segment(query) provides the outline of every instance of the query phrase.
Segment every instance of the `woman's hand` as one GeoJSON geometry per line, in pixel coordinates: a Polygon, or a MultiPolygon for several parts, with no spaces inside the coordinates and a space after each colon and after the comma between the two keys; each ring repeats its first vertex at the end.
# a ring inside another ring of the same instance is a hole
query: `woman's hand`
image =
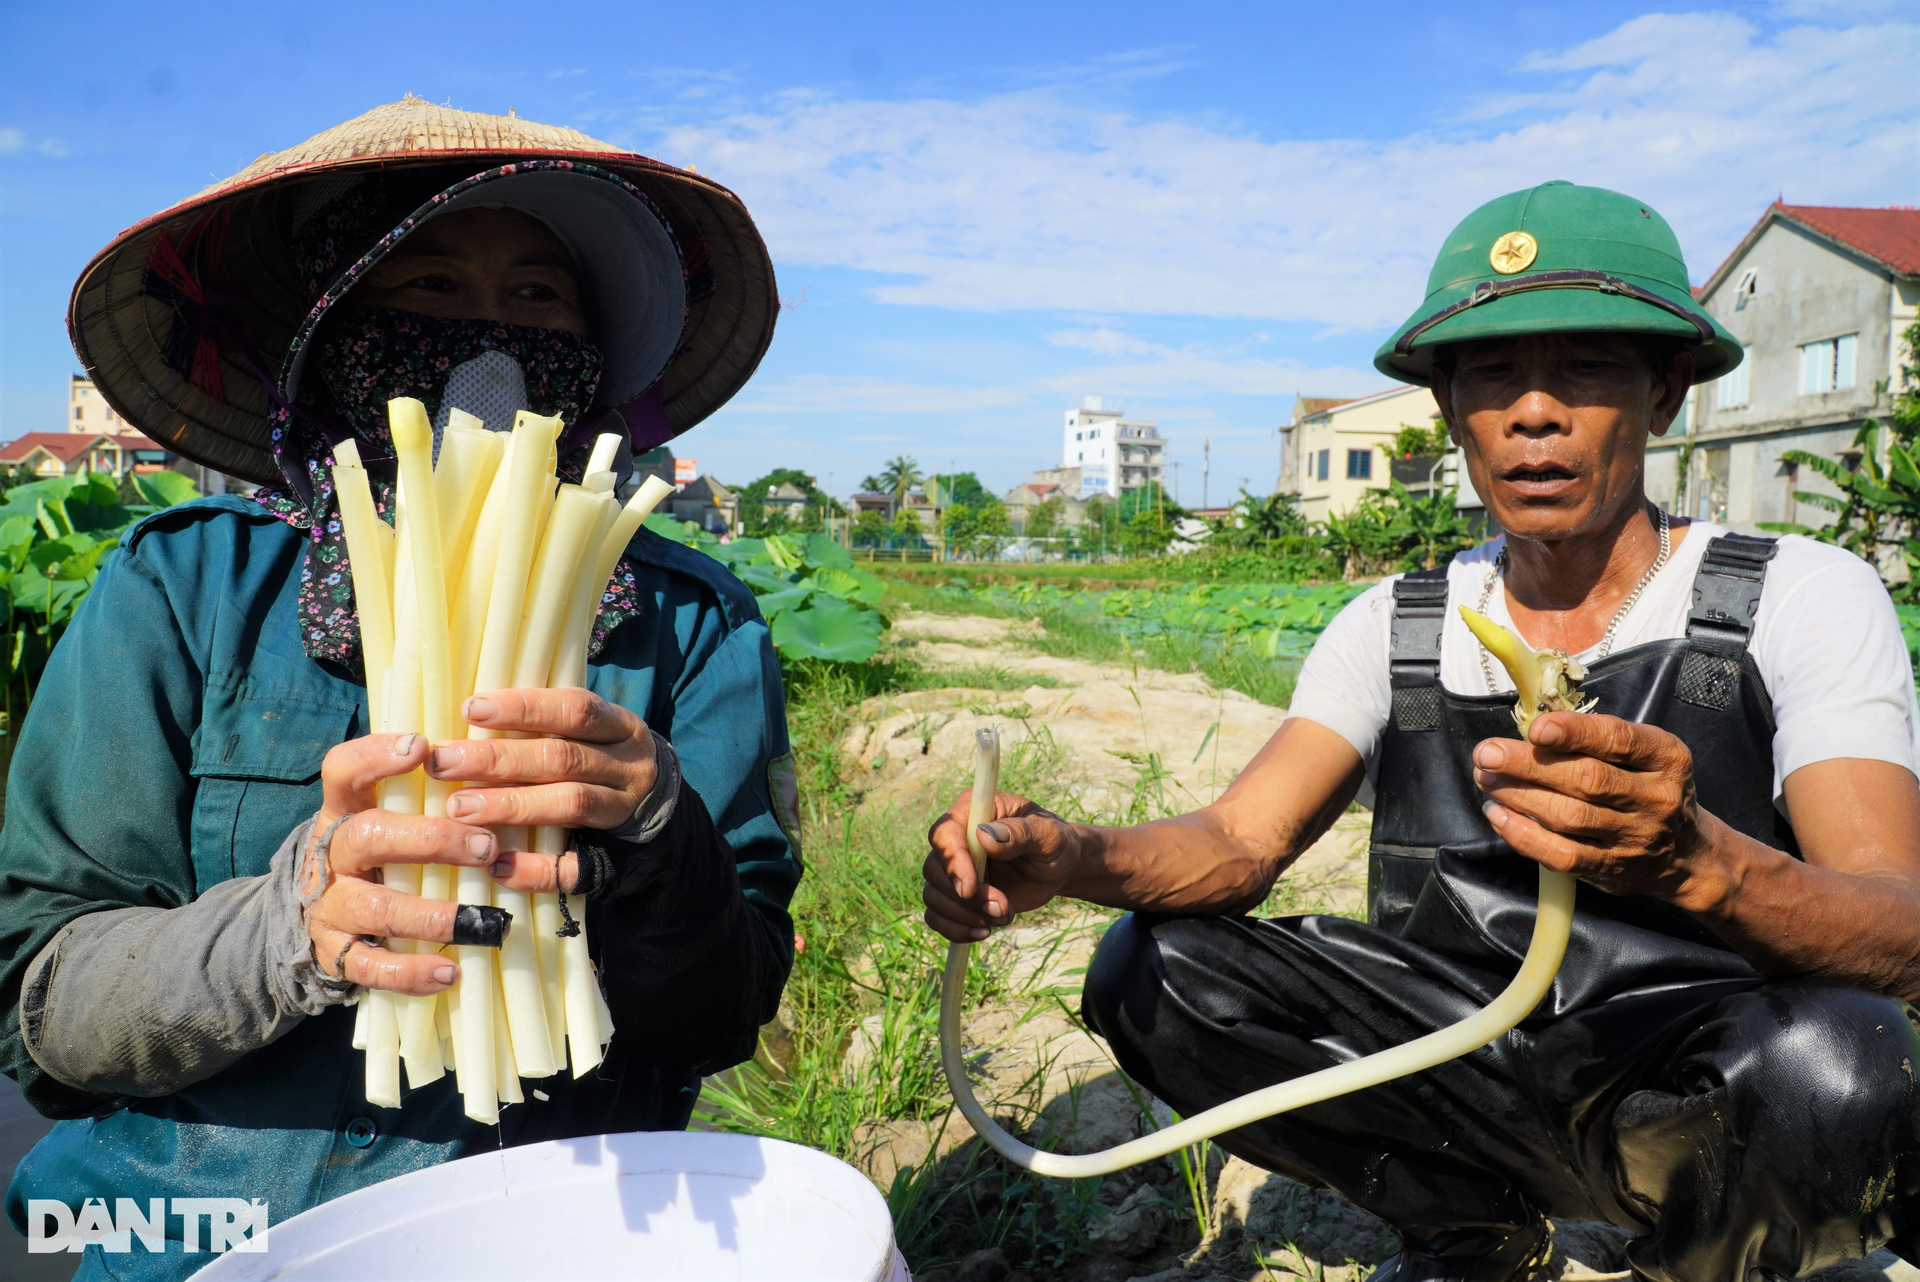
{"type": "Polygon", "coordinates": [[[1651,895],[1693,910],[1708,906],[1700,898],[1714,893],[1698,864],[1710,847],[1716,821],[1696,805],[1691,753],[1679,738],[1657,727],[1594,714],[1548,713],[1534,721],[1528,744],[1506,739],[1487,739],[1474,749],[1475,783],[1491,800],[1485,811],[1496,832],[1520,853],[1612,893],[1651,895]]]}
{"type": "Polygon", "coordinates": [[[994,822],[981,826],[980,840],[989,858],[986,887],[979,886],[966,838],[972,791],[967,789],[929,830],[930,851],[923,865],[925,920],[934,931],[958,943],[987,939],[990,927],[1007,926],[1016,914],[1037,908],[1061,893],[1076,871],[1081,838],[1073,826],[1023,797],[1003,792],[995,795],[994,822]]]}
{"type": "MultiPolygon", "coordinates": [[[[454,962],[436,952],[400,953],[364,941],[365,937],[414,939],[437,945],[451,942],[457,905],[399,893],[382,885],[377,872],[382,865],[435,863],[464,866],[486,865],[495,861],[495,838],[483,828],[452,820],[377,810],[374,786],[382,779],[406,774],[425,763],[429,748],[422,735],[370,735],[334,747],[322,762],[323,806],[316,815],[310,841],[317,842],[342,815],[352,815],[333,833],[324,867],[315,867],[309,876],[325,885],[308,921],[314,958],[324,974],[344,977],[361,986],[426,996],[448,989],[458,976],[454,962]]],[[[321,888],[309,882],[308,893],[321,888]]]]}
{"type": "MultiPolygon", "coordinates": [[[[626,824],[653,790],[658,774],[653,736],[639,716],[584,689],[512,689],[475,695],[461,709],[469,724],[494,731],[543,737],[456,740],[433,745],[426,770],[433,778],[469,784],[448,801],[449,815],[464,823],[489,827],[549,825],[610,831],[626,824]]],[[[503,849],[494,864],[494,876],[510,889],[535,892],[573,889],[577,876],[577,858],[503,849]]]]}

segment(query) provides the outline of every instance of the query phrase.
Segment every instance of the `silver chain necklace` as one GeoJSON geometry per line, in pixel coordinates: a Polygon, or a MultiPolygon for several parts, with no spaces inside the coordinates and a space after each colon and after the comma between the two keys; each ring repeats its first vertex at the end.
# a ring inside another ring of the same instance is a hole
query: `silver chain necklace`
{"type": "MultiPolygon", "coordinates": [[[[1596,661],[1606,658],[1612,649],[1619,626],[1660,570],[1668,563],[1671,551],[1670,518],[1664,510],[1655,506],[1660,547],[1658,555],[1612,617],[1599,644],[1596,661]]],[[[1508,561],[1507,549],[1504,544],[1485,580],[1478,607],[1479,613],[1486,615],[1494,588],[1504,574],[1508,561]]],[[[1489,653],[1482,644],[1479,648],[1480,663],[1489,694],[1498,694],[1489,653]]]]}

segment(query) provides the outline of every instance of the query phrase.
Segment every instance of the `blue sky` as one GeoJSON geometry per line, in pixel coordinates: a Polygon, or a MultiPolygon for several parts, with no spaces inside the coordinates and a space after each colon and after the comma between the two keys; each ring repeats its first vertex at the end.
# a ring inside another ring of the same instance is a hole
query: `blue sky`
{"type": "Polygon", "coordinates": [[[1199,502],[1200,440],[1213,440],[1213,498],[1274,483],[1275,435],[1296,394],[1361,394],[1384,386],[1370,353],[1417,300],[1431,255],[1449,226],[1483,199],[1549,177],[1616,187],[1655,203],[1678,229],[1696,280],[1704,278],[1776,195],[1805,204],[1920,204],[1920,9],[1911,3],[1577,4],[877,4],[34,4],[0,1],[0,439],[61,426],[71,355],[63,329],[67,293],[82,264],[121,228],[249,162],[402,93],[565,125],[715,177],[740,193],[770,242],[786,304],[772,348],[752,384],[675,448],[735,484],[777,466],[805,467],[841,494],[900,451],[932,469],[969,468],[1000,489],[1057,460],[1061,411],[1091,392],[1162,425],[1187,503],[1199,502]]]}

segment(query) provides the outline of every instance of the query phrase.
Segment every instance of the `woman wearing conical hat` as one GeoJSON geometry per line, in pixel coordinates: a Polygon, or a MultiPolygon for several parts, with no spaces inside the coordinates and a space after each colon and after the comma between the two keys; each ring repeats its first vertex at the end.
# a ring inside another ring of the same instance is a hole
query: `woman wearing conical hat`
{"type": "MultiPolygon", "coordinates": [[[[430,747],[417,736],[370,735],[351,579],[328,464],[335,444],[355,439],[388,520],[395,472],[385,402],[416,396],[441,427],[456,406],[503,430],[521,409],[564,418],[558,467],[576,482],[595,436],[613,430],[636,455],[695,425],[741,387],[769,343],[777,303],[768,255],[742,205],[718,184],[563,129],[433,107],[410,97],[274,155],[121,235],[88,266],[75,288],[69,326],[82,362],[116,410],[182,455],[262,487],[168,509],[130,533],[52,659],[17,748],[0,851],[0,976],[7,1012],[0,1058],[39,1112],[64,1120],[24,1161],[8,1195],[8,1215],[22,1227],[29,1200],[261,1198],[274,1222],[368,1184],[474,1151],[564,1136],[685,1126],[701,1076],[748,1057],[792,964],[787,904],[800,872],[779,668],[750,594],[715,561],[642,531],[620,563],[595,625],[591,691],[506,692],[465,705],[470,723],[573,740],[564,770],[531,739],[495,738],[430,747]],[[451,940],[452,906],[379,892],[378,867],[399,858],[490,867],[507,886],[583,893],[615,1035],[599,1072],[578,1083],[563,1073],[490,1128],[466,1120],[452,1077],[410,1090],[400,1110],[365,1103],[348,1002],[369,986],[426,995],[449,987],[453,969],[436,950],[388,950],[384,940],[451,940]],[[418,768],[471,783],[456,821],[369,814],[374,780],[418,768]],[[582,853],[559,859],[499,849],[490,825],[570,826],[582,853]]],[[[206,1258],[181,1252],[185,1221],[171,1215],[164,1255],[86,1253],[82,1276],[184,1277],[206,1258]]]]}

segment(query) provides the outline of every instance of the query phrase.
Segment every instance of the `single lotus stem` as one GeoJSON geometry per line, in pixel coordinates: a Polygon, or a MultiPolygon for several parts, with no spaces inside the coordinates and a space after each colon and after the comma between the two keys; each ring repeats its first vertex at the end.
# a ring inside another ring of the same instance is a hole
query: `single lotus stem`
{"type": "MultiPolygon", "coordinates": [[[[477,524],[469,541],[450,620],[450,636],[455,649],[454,676],[456,693],[463,696],[473,691],[496,568],[503,523],[502,518],[510,485],[515,437],[508,436],[502,456],[479,512],[477,524]]],[[[464,724],[456,728],[470,735],[464,724]]]]}
{"type": "MultiPolygon", "coordinates": [[[[423,724],[421,662],[412,552],[404,546],[397,549],[392,579],[394,593],[390,608],[393,632],[390,662],[381,682],[381,706],[374,712],[375,728],[386,734],[417,733],[423,724]]],[[[436,1076],[435,1060],[418,1041],[418,1013],[409,1014],[419,999],[376,989],[367,994],[370,1028],[365,1067],[367,1100],[383,1107],[397,1107],[398,1070],[385,1041],[374,1036],[371,1030],[392,1023],[397,1031],[391,1054],[407,1058],[409,1079],[417,1087],[436,1076]]],[[[377,806],[387,812],[418,815],[424,810],[424,772],[417,770],[381,780],[376,789],[377,806]]],[[[383,873],[383,881],[399,894],[417,894],[421,887],[421,871],[417,865],[395,865],[383,873]]],[[[407,499],[404,482],[395,492],[396,532],[406,530],[407,499]]],[[[389,949],[400,954],[415,952],[416,940],[389,939],[389,949]]]]}
{"type": "MultiPolygon", "coordinates": [[[[608,491],[568,485],[561,486],[531,570],[510,683],[516,688],[546,688],[567,613],[568,598],[591,541],[601,529],[603,510],[611,500],[608,491]]],[[[500,955],[507,1004],[505,1008],[515,1058],[525,1076],[545,1077],[559,1070],[551,1055],[551,1040],[535,941],[530,931],[510,933],[500,955]]],[[[530,894],[495,886],[495,903],[529,925],[535,917],[530,894]]]]}
{"type": "MultiPolygon", "coordinates": [[[[1107,1174],[1163,1156],[1265,1118],[1436,1067],[1492,1043],[1532,1013],[1550,990],[1570,940],[1575,894],[1574,878],[1541,865],[1538,872],[1539,898],[1533,937],[1518,972],[1505,990],[1483,1009],[1445,1028],[1393,1048],[1257,1090],[1115,1148],[1079,1156],[1043,1152],[1015,1138],[989,1116],[975,1098],[962,1052],[960,1009],[971,945],[960,941],[950,944],[941,990],[940,1029],[942,1066],[959,1110],[986,1143],[1016,1165],[1050,1177],[1081,1178],[1107,1174]]],[[[1499,636],[1490,639],[1475,628],[1524,694],[1539,700],[1544,660],[1504,629],[1488,624],[1499,636]]],[[[998,784],[999,754],[987,748],[987,731],[981,731],[967,840],[977,868],[985,861],[975,828],[992,815],[991,800],[998,784]]],[[[1570,697],[1571,685],[1556,688],[1554,698],[1570,697]]],[[[1566,666],[1560,666],[1561,680],[1573,675],[1566,666]]]]}
{"type": "MultiPolygon", "coordinates": [[[[587,556],[583,556],[568,599],[565,627],[556,649],[547,684],[553,688],[584,688],[587,683],[587,653],[598,606],[616,563],[649,513],[673,488],[650,476],[618,513],[603,510],[603,522],[587,556]]],[[[598,1064],[604,1046],[614,1031],[591,964],[582,903],[578,933],[555,940],[563,977],[564,1025],[573,1074],[578,1077],[598,1064]]],[[[532,833],[535,851],[558,856],[566,850],[566,830],[544,825],[532,833]]],[[[544,895],[535,897],[535,921],[551,921],[557,931],[562,920],[556,896],[544,895]]],[[[542,926],[542,947],[549,932],[542,926]]]]}
{"type": "Polygon", "coordinates": [[[661,500],[674,492],[674,487],[658,478],[650,476],[639,487],[616,518],[602,542],[599,567],[596,571],[597,581],[604,586],[611,576],[620,556],[624,553],[644,522],[661,500]]]}
{"type": "MultiPolygon", "coordinates": [[[[451,584],[443,540],[448,524],[440,513],[441,483],[433,468],[433,432],[422,403],[409,397],[388,402],[389,421],[405,503],[401,513],[413,578],[410,597],[415,619],[421,679],[420,729],[432,743],[457,738],[449,599],[451,584]]],[[[438,998],[414,998],[401,1002],[401,1050],[407,1061],[409,1082],[417,1088],[443,1074],[435,1011],[438,998]]],[[[443,438],[442,455],[448,474],[461,474],[475,483],[492,446],[467,427],[450,427],[443,438]]],[[[496,956],[491,948],[463,947],[454,950],[463,984],[471,982],[491,989],[496,956]]],[[[456,786],[448,780],[424,779],[422,814],[444,818],[446,801],[456,786]]],[[[497,1118],[497,1103],[475,1091],[464,1098],[467,1114],[485,1122],[497,1118]]],[[[389,885],[418,896],[426,889],[420,865],[410,865],[397,882],[389,873],[389,885]]],[[[477,903],[490,904],[489,887],[482,885],[477,903]]],[[[476,1024],[484,1022],[487,1011],[477,1011],[476,1024]]]]}
{"type": "Polygon", "coordinates": [[[433,470],[450,604],[456,595],[470,542],[504,451],[504,436],[485,430],[480,419],[455,408],[443,433],[433,470]]]}
{"type": "MultiPolygon", "coordinates": [[[[398,1028],[395,1003],[388,1001],[372,1003],[369,1014],[368,1045],[365,1053],[366,1071],[365,1094],[368,1102],[380,1107],[400,1107],[400,1095],[398,1028]]],[[[374,990],[374,996],[382,995],[385,990],[374,990]]]]}
{"type": "MultiPolygon", "coordinates": [[[[333,474],[359,618],[362,654],[368,697],[369,729],[380,729],[386,706],[386,691],[393,660],[394,626],[390,571],[394,533],[378,516],[355,440],[346,440],[335,447],[333,474]]],[[[392,1006],[392,995],[363,994],[355,1009],[354,1048],[365,1051],[370,1043],[374,1001],[392,1006]]],[[[384,1084],[391,1078],[397,1100],[397,1077],[383,1068],[376,1068],[369,1077],[368,1088],[384,1096],[384,1084]]]]}
{"type": "Polygon", "coordinates": [[[382,544],[393,542],[393,530],[378,518],[372,498],[368,475],[360,463],[357,443],[349,439],[336,446],[333,472],[352,579],[367,686],[370,725],[381,713],[386,678],[393,661],[393,599],[388,571],[388,553],[382,544]]]}
{"type": "MultiPolygon", "coordinates": [[[[498,517],[500,532],[473,686],[476,691],[503,689],[510,685],[529,577],[545,520],[552,481],[545,465],[561,420],[521,413],[516,424],[509,474],[498,517]]],[[[483,728],[473,728],[470,737],[492,737],[483,728]]]]}
{"type": "Polygon", "coordinates": [[[604,433],[597,436],[584,471],[585,477],[598,473],[609,472],[617,455],[622,438],[616,433],[604,433]]]}
{"type": "Polygon", "coordinates": [[[1548,711],[1585,712],[1596,706],[1592,699],[1582,703],[1577,694],[1577,683],[1585,678],[1587,670],[1564,650],[1553,649],[1534,651],[1515,633],[1464,605],[1457,609],[1471,631],[1506,670],[1516,686],[1517,698],[1513,714],[1522,739],[1526,739],[1533,720],[1548,711]]]}
{"type": "Polygon", "coordinates": [[[987,875],[987,856],[979,837],[979,826],[992,822],[995,817],[994,805],[1001,765],[998,728],[984,728],[976,731],[976,768],[966,833],[969,851],[972,858],[977,888],[984,888],[987,875]]]}

